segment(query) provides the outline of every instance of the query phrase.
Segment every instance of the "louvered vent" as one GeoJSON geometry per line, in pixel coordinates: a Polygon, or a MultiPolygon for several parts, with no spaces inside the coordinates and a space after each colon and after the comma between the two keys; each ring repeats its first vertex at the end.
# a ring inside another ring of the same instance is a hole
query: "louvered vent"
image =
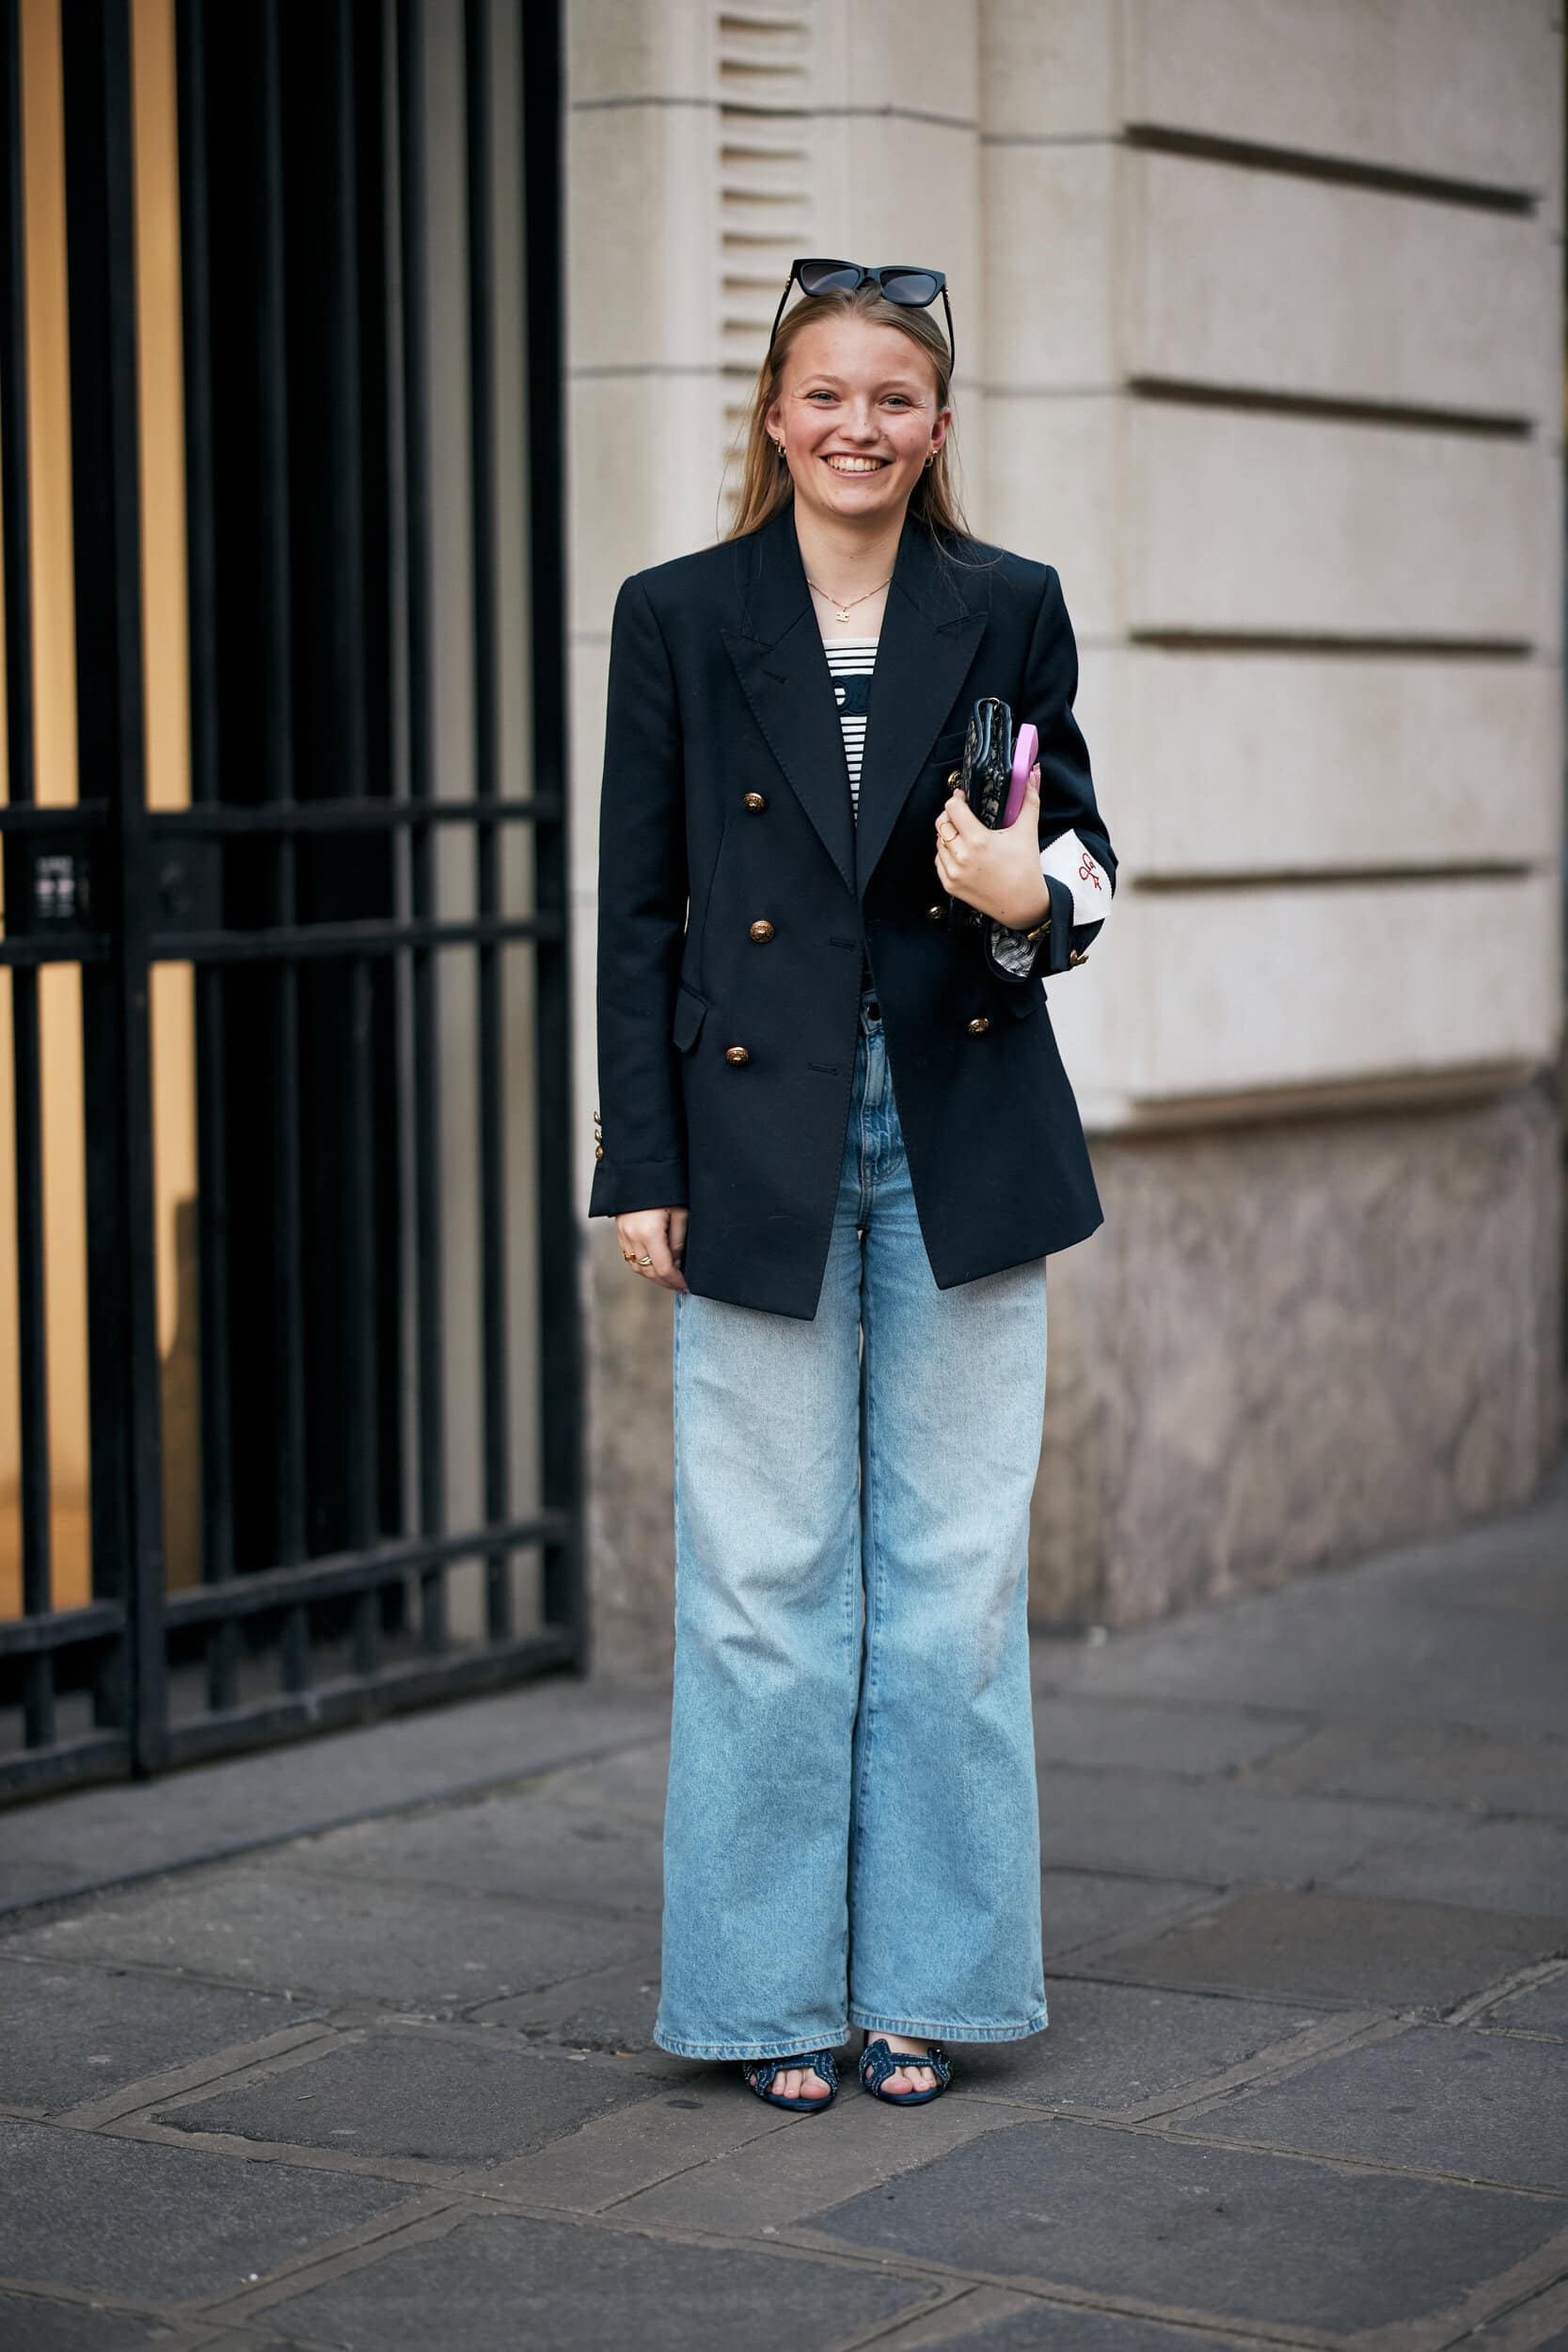
{"type": "Polygon", "coordinates": [[[741,434],[771,320],[794,256],[813,250],[813,123],[809,108],[813,12],[807,8],[789,10],[727,8],[717,15],[714,49],[718,88],[721,274],[720,333],[722,389],[724,501],[731,515],[738,489],[741,434]]]}

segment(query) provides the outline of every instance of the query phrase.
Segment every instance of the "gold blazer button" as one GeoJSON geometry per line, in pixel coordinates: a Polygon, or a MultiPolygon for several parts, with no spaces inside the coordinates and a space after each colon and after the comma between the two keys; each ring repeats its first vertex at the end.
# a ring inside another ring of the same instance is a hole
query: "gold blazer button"
{"type": "Polygon", "coordinates": [[[741,1045],[732,1045],[725,1050],[725,1058],[728,1063],[737,1067],[748,1063],[751,1057],[748,1049],[741,1045]]]}
{"type": "Polygon", "coordinates": [[[990,1028],[989,1017],[981,1015],[974,1018],[967,1025],[968,1033],[973,1036],[984,1035],[990,1028]]]}
{"type": "Polygon", "coordinates": [[[1087,950],[1069,949],[1069,964],[1081,964],[1087,960],[1087,950]]]}
{"type": "Polygon", "coordinates": [[[743,804],[747,810],[755,813],[765,810],[767,805],[766,795],[756,791],[750,791],[743,795],[743,804]]]}
{"type": "Polygon", "coordinates": [[[774,938],[774,926],[766,919],[758,919],[750,925],[750,936],[754,942],[765,944],[774,938]]]}
{"type": "Polygon", "coordinates": [[[962,768],[957,768],[948,771],[946,780],[949,787],[955,787],[962,784],[962,768]]]}
{"type": "Polygon", "coordinates": [[[941,922],[944,920],[945,910],[941,904],[933,904],[926,910],[927,919],[933,922],[941,922]]]}

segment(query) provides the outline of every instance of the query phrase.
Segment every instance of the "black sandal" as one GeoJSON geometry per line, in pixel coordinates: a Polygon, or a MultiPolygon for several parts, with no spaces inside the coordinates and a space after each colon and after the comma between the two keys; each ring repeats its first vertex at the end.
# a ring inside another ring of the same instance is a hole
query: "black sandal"
{"type": "Polygon", "coordinates": [[[868,2040],[859,2058],[860,2078],[863,2089],[884,2103],[903,2106],[927,2103],[940,2096],[951,2082],[951,2062],[940,2042],[930,2043],[924,2058],[917,2052],[896,2052],[891,2049],[884,2036],[868,2040]],[[904,2069],[915,2069],[925,2066],[937,2074],[938,2081],[931,2089],[891,2092],[881,2087],[893,2074],[904,2069]]]}
{"type": "Polygon", "coordinates": [[[785,2058],[742,2061],[743,2074],[749,2089],[766,2103],[777,2107],[802,2112],[817,2112],[831,2106],[837,2089],[837,2066],[835,2053],[830,2047],[785,2058]],[[788,2098],[772,2094],[769,2086],[780,2074],[796,2070],[815,2074],[830,2085],[828,2096],[821,2098],[801,2096],[788,2098]]]}

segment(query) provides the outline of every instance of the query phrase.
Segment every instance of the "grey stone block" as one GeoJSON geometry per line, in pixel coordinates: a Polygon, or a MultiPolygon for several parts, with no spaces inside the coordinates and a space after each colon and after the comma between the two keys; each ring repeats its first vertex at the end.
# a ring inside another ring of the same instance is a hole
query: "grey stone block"
{"type": "Polygon", "coordinates": [[[15,2352],[145,2352],[189,2340],[160,2322],[91,2305],[54,2303],[35,2297],[0,2292],[0,2342],[15,2352]]]}
{"type": "Polygon", "coordinates": [[[586,1910],[657,1912],[662,1901],[662,1861],[659,1833],[635,1819],[627,1820],[610,1809],[553,1799],[548,1782],[540,1788],[343,1828],[285,1849],[291,1868],[319,1870],[330,1876],[383,1879],[559,1902],[586,1910]]]}
{"type": "Polygon", "coordinates": [[[101,1968],[65,1967],[14,1959],[0,1960],[0,2011],[6,2023],[0,2041],[0,2098],[18,2106],[56,2112],[168,2069],[184,2065],[301,2023],[312,2014],[309,2007],[261,1994],[188,1982],[174,1983],[101,1968]]]}
{"type": "Polygon", "coordinates": [[[1528,1988],[1501,2001],[1486,2014],[1485,2023],[1490,2026],[1568,2038],[1568,1970],[1559,1976],[1528,1988]]]}
{"type": "Polygon", "coordinates": [[[1485,1820],[1449,1825],[1421,1835],[1413,1828],[1403,1840],[1376,1850],[1338,1876],[1346,1890],[1495,1910],[1568,1916],[1568,1829],[1543,1822],[1485,1820]]]}
{"type": "Polygon", "coordinates": [[[0,2119],[0,2175],[8,2185],[0,2207],[0,2278],[53,2282],[154,2304],[238,2292],[249,2278],[310,2252],[343,2232],[361,2227],[409,2198],[404,2185],[278,2164],[236,2165],[234,2160],[199,2152],[0,2119]]]}
{"type": "Polygon", "coordinates": [[[941,2314],[929,2324],[929,2333],[900,2330],[884,2340],[887,2352],[1240,2352],[1246,2344],[1262,2341],[1228,2332],[1222,2338],[1199,2329],[1170,2327],[1112,2312],[1100,2312],[1056,2304],[1047,2307],[1036,2302],[975,2328],[966,2324],[967,2297],[942,2322],[941,2314]]]}
{"type": "Polygon", "coordinates": [[[1394,2037],[1328,2057],[1287,2081],[1238,2094],[1186,2125],[1192,2133],[1505,2182],[1522,2187],[1568,2190],[1568,2048],[1433,2026],[1414,2027],[1394,2037]]]}
{"type": "Polygon", "coordinates": [[[471,2164],[535,2151],[576,2130],[591,2118],[653,2096],[654,2082],[610,2061],[579,2065],[563,2057],[535,2057],[491,2035],[487,2042],[460,2034],[389,2031],[335,2045],[314,2060],[159,2113],[157,2121],[178,2129],[370,2154],[471,2164]]]}
{"type": "Polygon", "coordinates": [[[1350,1800],[1269,1793],[1235,1781],[1199,1784],[1143,1772],[1095,1772],[1048,1764],[1039,1774],[1042,1854],[1046,1865],[1149,1872],[1224,1883],[1243,1879],[1289,1884],[1346,1870],[1374,1848],[1410,1836],[1410,1809],[1350,1800]]]}
{"type": "Polygon", "coordinates": [[[1140,1768],[1202,1777],[1253,1764],[1297,1741],[1311,1726],[1307,1717],[1261,1714],[1242,1708],[1204,1705],[1196,1708],[1125,1696],[1046,1692],[1036,1696],[1034,1710],[1037,1753],[1040,1760],[1096,1768],[1140,1768]]]}
{"type": "Polygon", "coordinates": [[[1568,1742],[1511,1740],[1465,1727],[1444,1724],[1386,1725],[1336,1721],[1255,1768],[1248,1775],[1254,1785],[1273,1788],[1407,1802],[1421,1806],[1568,1818],[1568,1742]]]}
{"type": "Polygon", "coordinates": [[[335,1734],[328,1740],[293,1742],[143,1786],[93,1788],[0,1815],[0,1911],[267,1845],[309,1830],[553,1769],[630,1743],[663,1739],[669,1721],[669,1693],[659,1683],[622,1685],[562,1675],[536,1679],[507,1692],[335,1734]]]}
{"type": "Polygon", "coordinates": [[[326,1879],[266,1857],[126,1894],[18,1932],[16,1947],[56,1956],[106,1958],[210,1976],[331,2001],[365,1998],[438,2014],[564,1979],[642,1951],[649,1936],[646,1919],[577,1915],[451,1890],[326,1879]]]}
{"type": "Polygon", "coordinates": [[[1265,2321],[1346,2332],[1449,2312],[1461,2296],[1499,2278],[1561,2232],[1562,2208],[1550,2200],[1334,2167],[1295,2157],[1192,2144],[1055,2117],[977,2139],[926,2168],[814,2215],[812,2229],[847,2246],[925,2254],[1003,2281],[1053,2285],[1161,2303],[1215,2323],[1265,2321]]]}
{"type": "Polygon", "coordinates": [[[479,2014],[485,2021],[540,2041],[579,2049],[649,2052],[662,2070],[671,2061],[651,2041],[661,1989],[657,1950],[635,1962],[570,1979],[559,1985],[486,2006],[479,2014]]]}
{"type": "Polygon", "coordinates": [[[1114,2114],[1223,2073],[1320,2021],[1322,2013],[1280,2004],[1218,1999],[1194,1994],[1047,1978],[1051,2026],[1024,2042],[958,2046],[958,2060],[966,2087],[1013,2100],[1080,2106],[1114,2114]]]}
{"type": "Polygon", "coordinates": [[[1083,1963],[1085,1968],[1115,1979],[1407,2008],[1418,2005],[1446,2007],[1547,1954],[1568,1947],[1568,1918],[1500,1914],[1416,1902],[1386,1901],[1323,1889],[1306,1891],[1265,1889],[1244,1895],[1204,1918],[1175,1923],[1146,1942],[1125,1944],[1083,1963]]]}
{"type": "Polygon", "coordinates": [[[1191,1908],[1217,1891],[1212,1882],[1187,1881],[1064,1868],[1046,1868],[1042,1875],[1042,1916],[1045,1952],[1048,1963],[1086,1945],[1191,1908]]]}
{"type": "Polygon", "coordinates": [[[1364,1715],[1378,1723],[1402,1721],[1469,1724],[1509,1740],[1560,1737],[1568,1661],[1568,1620],[1531,1618],[1484,1608],[1427,1607],[1355,1569],[1312,1575],[1279,1589],[1124,1631],[1100,1646],[1059,1646],[1051,1667],[1056,1686],[1080,1692],[1233,1705],[1242,1692],[1252,1706],[1311,1715],[1364,1715]]]}
{"type": "Polygon", "coordinates": [[[377,2261],[270,2308],[267,2321],[289,2336],[376,2345],[378,2352],[429,2352],[432,2345],[462,2346],[462,2352],[518,2352],[526,2315],[527,2352],[625,2352],[629,2342],[649,2352],[813,2352],[932,2299],[929,2284],[819,2261],[668,2242],[599,2227],[499,2217],[465,2220],[448,2235],[396,2247],[377,2261]]]}

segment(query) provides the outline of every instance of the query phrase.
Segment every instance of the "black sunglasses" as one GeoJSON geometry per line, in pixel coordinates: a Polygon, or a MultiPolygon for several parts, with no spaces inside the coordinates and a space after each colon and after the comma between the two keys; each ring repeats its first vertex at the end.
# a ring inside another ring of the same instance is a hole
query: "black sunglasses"
{"type": "Polygon", "coordinates": [[[944,272],[906,265],[863,266],[839,260],[798,259],[792,262],[791,271],[774,318],[768,348],[770,354],[790,289],[797,280],[807,297],[852,290],[868,281],[875,282],[885,299],[904,307],[922,308],[929,306],[941,292],[946,319],[950,368],[955,364],[954,337],[944,272]]]}

